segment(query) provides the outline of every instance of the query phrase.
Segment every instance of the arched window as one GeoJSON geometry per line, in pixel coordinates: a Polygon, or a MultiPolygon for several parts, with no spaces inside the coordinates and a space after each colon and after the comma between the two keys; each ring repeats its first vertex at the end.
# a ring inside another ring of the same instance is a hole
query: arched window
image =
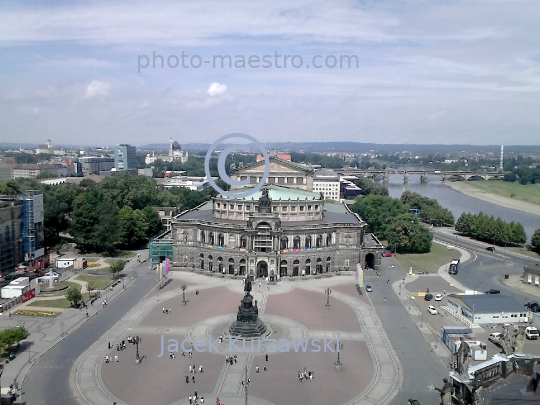
{"type": "Polygon", "coordinates": [[[311,274],[311,260],[309,259],[308,258],[305,262],[305,274],[307,275],[311,274]]]}
{"type": "Polygon", "coordinates": [[[326,241],[326,246],[331,246],[332,244],[332,234],[328,233],[330,234],[327,234],[326,241]]]}
{"type": "Polygon", "coordinates": [[[317,248],[321,248],[323,244],[323,239],[322,235],[318,235],[316,239],[316,246],[317,248]]]}
{"type": "Polygon", "coordinates": [[[204,254],[201,253],[199,257],[200,257],[200,269],[203,270],[204,270],[204,254]]]}
{"type": "Polygon", "coordinates": [[[209,243],[210,245],[214,245],[214,234],[212,231],[209,235],[209,243]]]}
{"type": "Polygon", "coordinates": [[[295,236],[293,242],[293,248],[296,249],[300,249],[300,238],[299,236],[295,236]]]}
{"type": "Polygon", "coordinates": [[[293,276],[298,276],[299,274],[299,264],[300,264],[299,260],[295,260],[293,263],[293,276]]]}
{"type": "Polygon", "coordinates": [[[316,273],[318,274],[322,274],[323,270],[322,263],[322,259],[320,258],[318,258],[316,262],[316,273]]]}
{"type": "Polygon", "coordinates": [[[243,248],[247,248],[247,238],[244,234],[244,236],[241,236],[240,241],[240,247],[243,248]]]}
{"type": "Polygon", "coordinates": [[[305,241],[305,248],[311,248],[312,246],[312,240],[311,236],[307,235],[309,236],[306,236],[305,241]]]}
{"type": "Polygon", "coordinates": [[[218,236],[218,246],[224,246],[224,236],[221,232],[218,236]]]}
{"type": "Polygon", "coordinates": [[[213,259],[212,255],[209,255],[208,258],[208,268],[210,272],[213,272],[213,259]]]}
{"type": "Polygon", "coordinates": [[[288,248],[288,238],[285,236],[284,235],[281,239],[280,249],[281,248],[283,250],[288,248]]]}
{"type": "Polygon", "coordinates": [[[246,261],[245,259],[241,259],[240,262],[239,274],[242,275],[248,274],[246,272],[246,261]]]}
{"type": "Polygon", "coordinates": [[[326,262],[326,272],[329,272],[330,271],[331,263],[331,257],[327,257],[326,262]]]}
{"type": "Polygon", "coordinates": [[[200,240],[203,244],[204,243],[206,242],[206,238],[205,231],[201,231],[200,234],[200,240]]]}
{"type": "Polygon", "coordinates": [[[229,262],[229,274],[235,274],[234,265],[234,259],[232,258],[230,258],[228,262],[229,262]]]}
{"type": "Polygon", "coordinates": [[[280,276],[286,276],[287,274],[287,262],[286,260],[282,260],[280,264],[280,276]]]}
{"type": "Polygon", "coordinates": [[[218,257],[217,262],[218,260],[218,271],[219,273],[223,273],[223,259],[222,257],[218,257]]]}

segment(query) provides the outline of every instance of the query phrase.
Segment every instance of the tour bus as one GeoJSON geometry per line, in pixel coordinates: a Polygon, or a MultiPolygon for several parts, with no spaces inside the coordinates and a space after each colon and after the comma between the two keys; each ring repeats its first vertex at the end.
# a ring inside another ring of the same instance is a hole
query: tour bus
{"type": "Polygon", "coordinates": [[[453,259],[450,264],[448,272],[450,274],[458,274],[459,268],[460,259],[453,259]]]}

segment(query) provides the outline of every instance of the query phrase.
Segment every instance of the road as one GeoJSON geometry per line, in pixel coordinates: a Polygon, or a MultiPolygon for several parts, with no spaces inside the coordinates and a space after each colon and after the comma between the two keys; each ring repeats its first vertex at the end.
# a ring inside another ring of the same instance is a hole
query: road
{"type": "Polygon", "coordinates": [[[505,253],[501,251],[491,252],[486,250],[484,246],[462,238],[456,239],[441,233],[435,232],[435,238],[443,241],[446,243],[458,246],[470,251],[472,255],[471,260],[466,263],[461,264],[459,273],[452,277],[457,281],[472,290],[483,292],[492,288],[500,290],[502,294],[515,297],[519,302],[524,303],[531,301],[535,297],[525,293],[511,289],[501,282],[505,274],[517,274],[522,275],[524,267],[534,261],[511,253],[505,253]]]}
{"type": "MultiPolygon", "coordinates": [[[[68,405],[80,405],[74,396],[70,384],[70,373],[73,365],[77,358],[120,320],[122,316],[151,291],[156,284],[155,273],[148,271],[148,263],[141,263],[132,273],[136,280],[121,296],[114,300],[102,310],[83,324],[63,340],[38,359],[25,378],[23,387],[22,404],[43,405],[57,404],[68,405]]],[[[102,343],[107,346],[107,341],[102,343]]]]}

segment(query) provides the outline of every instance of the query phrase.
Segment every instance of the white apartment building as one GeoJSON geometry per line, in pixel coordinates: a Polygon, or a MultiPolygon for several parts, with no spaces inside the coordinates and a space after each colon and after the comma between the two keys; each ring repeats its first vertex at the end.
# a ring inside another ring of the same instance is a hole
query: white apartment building
{"type": "Polygon", "coordinates": [[[340,181],[339,177],[335,171],[328,169],[321,169],[313,174],[313,192],[320,193],[323,195],[325,200],[329,200],[340,201],[340,181]]]}

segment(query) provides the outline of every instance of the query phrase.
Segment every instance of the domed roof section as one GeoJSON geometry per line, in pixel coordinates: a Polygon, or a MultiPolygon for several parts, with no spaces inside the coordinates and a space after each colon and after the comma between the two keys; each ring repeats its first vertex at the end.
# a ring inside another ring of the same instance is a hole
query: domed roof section
{"type": "Polygon", "coordinates": [[[181,146],[177,141],[173,141],[175,142],[172,145],[172,149],[175,150],[181,150],[181,146]]]}

